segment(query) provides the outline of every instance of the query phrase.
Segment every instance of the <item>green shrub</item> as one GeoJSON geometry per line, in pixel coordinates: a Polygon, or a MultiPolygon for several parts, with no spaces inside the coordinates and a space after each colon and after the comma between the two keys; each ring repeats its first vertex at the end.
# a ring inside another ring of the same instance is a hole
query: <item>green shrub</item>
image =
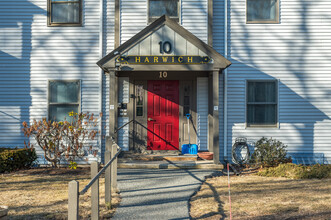
{"type": "Polygon", "coordinates": [[[281,142],[271,138],[269,139],[263,137],[255,143],[255,150],[252,156],[251,162],[262,165],[262,167],[273,167],[278,165],[281,163],[287,163],[292,162],[291,158],[286,157],[287,152],[286,147],[287,149],[287,145],[285,145],[281,142]]]}
{"type": "Polygon", "coordinates": [[[5,148],[0,148],[0,173],[7,172],[15,171],[16,170],[26,168],[30,168],[34,163],[34,162],[37,158],[36,151],[32,148],[17,149],[5,148]]]}
{"type": "Polygon", "coordinates": [[[281,164],[276,167],[265,168],[258,172],[259,177],[260,176],[273,177],[284,177],[294,179],[309,179],[316,178],[320,179],[325,178],[331,178],[331,165],[321,165],[319,164],[307,166],[303,165],[298,165],[290,163],[286,163],[288,164],[281,164]]]}

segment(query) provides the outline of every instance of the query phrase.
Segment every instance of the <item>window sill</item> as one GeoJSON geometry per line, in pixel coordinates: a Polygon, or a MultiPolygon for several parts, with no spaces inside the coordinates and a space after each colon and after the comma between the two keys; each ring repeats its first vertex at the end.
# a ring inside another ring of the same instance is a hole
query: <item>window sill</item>
{"type": "Polygon", "coordinates": [[[281,22],[277,21],[246,21],[246,24],[278,24],[281,22]]]}
{"type": "Polygon", "coordinates": [[[51,27],[81,27],[84,26],[80,23],[78,24],[72,23],[52,23],[54,24],[49,24],[46,26],[51,27]]]}
{"type": "Polygon", "coordinates": [[[246,123],[245,129],[258,129],[262,128],[264,129],[268,128],[273,129],[278,129],[279,127],[279,125],[278,124],[272,125],[247,125],[246,123]]]}
{"type": "MultiPolygon", "coordinates": [[[[148,25],[152,23],[156,20],[160,18],[158,17],[149,17],[148,20],[148,25]]],[[[179,23],[179,17],[170,17],[170,19],[178,23],[179,23]]]]}

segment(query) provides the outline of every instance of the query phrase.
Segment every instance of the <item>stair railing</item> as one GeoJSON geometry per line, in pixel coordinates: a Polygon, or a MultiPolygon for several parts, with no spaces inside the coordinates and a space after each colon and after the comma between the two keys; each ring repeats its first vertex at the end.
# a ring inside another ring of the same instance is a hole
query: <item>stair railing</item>
{"type": "Polygon", "coordinates": [[[117,158],[121,151],[121,149],[116,143],[111,145],[112,141],[110,137],[107,137],[106,142],[105,161],[105,165],[98,173],[99,166],[99,162],[91,162],[91,179],[89,183],[79,192],[79,182],[75,180],[69,182],[68,193],[68,220],[77,220],[79,217],[79,196],[85,194],[90,187],[91,189],[91,220],[99,220],[99,179],[102,173],[105,172],[105,203],[107,206],[111,206],[111,193],[117,190],[117,158]]]}
{"type": "MultiPolygon", "coordinates": [[[[122,129],[127,125],[131,123],[140,125],[142,127],[147,130],[147,131],[152,133],[154,135],[161,139],[163,141],[175,148],[175,146],[171,145],[170,142],[165,139],[151,130],[149,129],[141,123],[133,119],[131,120],[128,122],[127,122],[116,129],[115,128],[115,132],[113,133],[117,133],[117,132],[122,129]]],[[[178,148],[177,150],[179,151],[178,148]]]]}

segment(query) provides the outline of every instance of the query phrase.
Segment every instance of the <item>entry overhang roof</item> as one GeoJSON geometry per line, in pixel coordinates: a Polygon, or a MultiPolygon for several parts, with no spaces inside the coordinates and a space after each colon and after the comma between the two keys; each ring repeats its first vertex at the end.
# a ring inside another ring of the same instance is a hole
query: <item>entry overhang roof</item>
{"type": "MultiPolygon", "coordinates": [[[[111,69],[115,69],[115,59],[121,55],[125,53],[136,45],[150,35],[154,33],[163,26],[166,26],[170,28],[179,35],[192,44],[208,56],[213,59],[213,65],[212,69],[224,69],[231,65],[232,63],[210,46],[198,38],[190,32],[176,22],[171,20],[168,16],[164,15],[158,19],[142,30],[130,39],[124,43],[97,62],[97,65],[105,71],[107,72],[111,69]]],[[[212,65],[210,64],[201,64],[204,65],[212,65]]]]}

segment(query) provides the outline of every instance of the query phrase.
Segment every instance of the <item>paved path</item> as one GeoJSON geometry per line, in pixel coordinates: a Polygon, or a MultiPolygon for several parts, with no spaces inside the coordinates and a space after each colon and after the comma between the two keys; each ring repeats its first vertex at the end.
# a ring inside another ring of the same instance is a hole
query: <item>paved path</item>
{"type": "Polygon", "coordinates": [[[122,200],[120,205],[117,209],[115,216],[111,219],[134,219],[155,220],[170,219],[174,220],[185,219],[189,219],[188,201],[191,195],[198,189],[205,177],[213,173],[211,170],[182,170],[160,169],[119,169],[118,178],[119,182],[118,182],[121,193],[122,200]]]}

